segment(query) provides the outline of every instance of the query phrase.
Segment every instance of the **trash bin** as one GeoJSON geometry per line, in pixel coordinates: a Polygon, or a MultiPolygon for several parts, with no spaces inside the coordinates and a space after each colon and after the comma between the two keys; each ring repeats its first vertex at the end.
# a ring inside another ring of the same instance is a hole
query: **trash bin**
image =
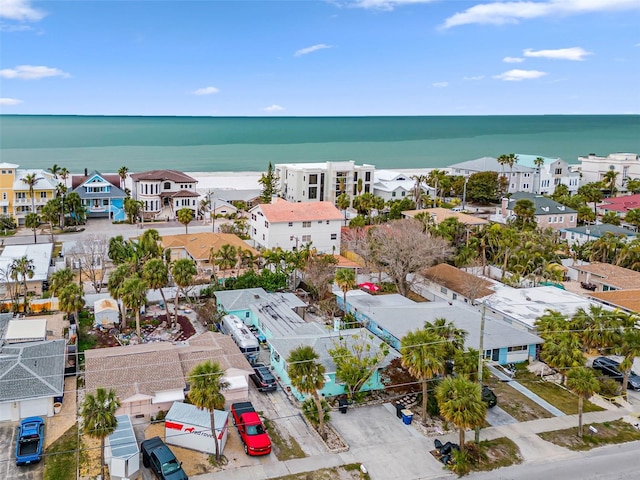
{"type": "Polygon", "coordinates": [[[338,403],[339,405],[339,409],[340,413],[345,414],[347,413],[347,408],[348,404],[347,400],[343,399],[340,399],[338,403]]]}
{"type": "Polygon", "coordinates": [[[413,414],[410,410],[406,409],[401,410],[402,415],[402,419],[404,424],[406,425],[410,425],[412,421],[413,414]]]}
{"type": "Polygon", "coordinates": [[[402,419],[402,410],[404,409],[404,405],[400,403],[396,403],[396,414],[398,419],[402,419]]]}

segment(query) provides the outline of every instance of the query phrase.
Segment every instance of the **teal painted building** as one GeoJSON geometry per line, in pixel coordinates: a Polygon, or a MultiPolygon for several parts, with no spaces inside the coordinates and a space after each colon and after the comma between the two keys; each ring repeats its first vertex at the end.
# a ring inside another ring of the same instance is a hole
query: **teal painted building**
{"type": "Polygon", "coordinates": [[[87,218],[109,218],[115,221],[122,221],[126,219],[126,215],[124,211],[124,200],[127,196],[125,192],[113,184],[111,176],[105,176],[96,171],[82,177],[74,176],[73,180],[73,184],[80,182],[72,191],[78,194],[87,213],[87,218]]]}

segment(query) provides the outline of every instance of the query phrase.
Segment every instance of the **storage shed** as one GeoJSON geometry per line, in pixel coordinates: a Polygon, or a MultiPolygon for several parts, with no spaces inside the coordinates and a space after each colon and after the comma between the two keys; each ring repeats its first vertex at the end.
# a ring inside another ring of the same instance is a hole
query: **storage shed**
{"type": "Polygon", "coordinates": [[[140,469],[139,448],[130,419],[129,415],[116,415],[117,423],[115,431],[106,439],[105,446],[105,460],[108,466],[111,480],[126,480],[138,478],[140,469]]]}
{"type": "Polygon", "coordinates": [[[94,303],[95,325],[101,326],[119,324],[119,308],[117,302],[110,298],[105,298],[95,301],[94,303]]]}
{"type": "MultiPolygon", "coordinates": [[[[170,445],[174,445],[215,455],[215,447],[211,430],[210,415],[209,411],[200,409],[192,405],[175,401],[165,418],[165,442],[170,445]]],[[[228,434],[228,412],[215,410],[214,417],[216,432],[216,440],[219,444],[219,451],[223,453],[228,434]]]]}

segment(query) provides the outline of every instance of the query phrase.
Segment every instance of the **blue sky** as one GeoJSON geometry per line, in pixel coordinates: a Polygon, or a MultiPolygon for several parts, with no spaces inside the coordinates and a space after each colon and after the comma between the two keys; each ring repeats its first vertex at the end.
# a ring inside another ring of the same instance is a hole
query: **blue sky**
{"type": "Polygon", "coordinates": [[[186,115],[241,116],[450,115],[543,114],[640,114],[640,0],[597,0],[477,1],[455,0],[213,1],[123,0],[61,1],[0,0],[0,112],[8,114],[186,115]]]}

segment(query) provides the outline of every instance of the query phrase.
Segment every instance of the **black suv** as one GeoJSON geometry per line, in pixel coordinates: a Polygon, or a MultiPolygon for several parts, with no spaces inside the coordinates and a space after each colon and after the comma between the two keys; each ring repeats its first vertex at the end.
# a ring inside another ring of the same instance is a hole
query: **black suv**
{"type": "Polygon", "coordinates": [[[497,403],[497,398],[495,394],[488,386],[484,385],[483,384],[482,391],[482,400],[486,403],[488,408],[490,408],[494,407],[497,403]]]}
{"type": "MultiPolygon", "coordinates": [[[[620,363],[606,357],[597,357],[593,362],[593,368],[601,373],[622,383],[624,375],[620,368],[620,363]]],[[[631,371],[629,375],[628,384],[628,389],[640,390],[640,377],[635,372],[631,371]]]]}
{"type": "Polygon", "coordinates": [[[277,387],[276,379],[275,378],[268,367],[262,364],[256,364],[253,366],[254,372],[251,377],[258,390],[262,392],[268,392],[275,391],[277,387]]]}

